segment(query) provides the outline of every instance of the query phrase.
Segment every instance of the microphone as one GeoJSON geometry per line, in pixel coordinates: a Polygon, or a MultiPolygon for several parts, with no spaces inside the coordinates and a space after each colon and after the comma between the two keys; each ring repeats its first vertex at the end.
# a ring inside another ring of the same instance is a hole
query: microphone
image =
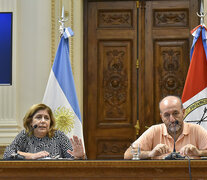
{"type": "Polygon", "coordinates": [[[24,160],[26,158],[24,156],[17,153],[12,153],[10,158],[8,159],[17,160],[24,160]]]}
{"type": "Polygon", "coordinates": [[[32,131],[38,127],[38,125],[36,123],[33,127],[32,125],[31,128],[27,134],[29,135],[32,131]]]}
{"type": "Polygon", "coordinates": [[[29,136],[30,136],[33,130],[37,128],[38,126],[36,123],[33,127],[31,124],[31,129],[26,133],[28,137],[29,136]]]}
{"type": "Polygon", "coordinates": [[[176,135],[176,125],[180,124],[179,123],[177,119],[175,122],[174,131],[174,138],[173,136],[174,140],[174,145],[173,152],[167,156],[166,155],[165,160],[173,160],[180,159],[184,159],[186,158],[180,155],[180,154],[176,152],[175,145],[176,139],[175,141],[176,135]]]}
{"type": "Polygon", "coordinates": [[[180,124],[179,123],[177,119],[175,122],[174,129],[174,147],[173,151],[175,154],[176,150],[175,148],[175,144],[176,140],[175,142],[176,132],[176,125],[180,124]]]}
{"type": "Polygon", "coordinates": [[[36,124],[32,127],[32,131],[37,128],[37,124],[36,124]]]}
{"type": "Polygon", "coordinates": [[[38,126],[39,125],[35,124],[30,131],[32,131],[38,127],[38,126]]]}

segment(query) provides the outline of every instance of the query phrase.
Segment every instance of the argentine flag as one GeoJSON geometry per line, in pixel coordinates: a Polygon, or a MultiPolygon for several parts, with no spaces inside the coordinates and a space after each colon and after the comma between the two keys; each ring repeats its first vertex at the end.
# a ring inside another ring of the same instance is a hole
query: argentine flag
{"type": "Polygon", "coordinates": [[[62,131],[70,138],[71,138],[75,135],[82,139],[82,142],[84,146],[83,135],[82,124],[80,112],[77,98],[75,89],[73,76],[70,62],[69,57],[69,37],[74,35],[73,31],[69,28],[65,28],[63,35],[61,38],[56,55],[50,74],[49,78],[43,99],[43,103],[49,106],[53,111],[56,121],[56,128],[62,131]]]}

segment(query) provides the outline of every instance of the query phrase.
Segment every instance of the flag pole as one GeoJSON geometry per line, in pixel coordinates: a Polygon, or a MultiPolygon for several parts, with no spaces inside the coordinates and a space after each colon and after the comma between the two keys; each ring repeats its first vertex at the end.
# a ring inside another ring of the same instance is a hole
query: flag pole
{"type": "Polygon", "coordinates": [[[69,19],[65,19],[64,14],[64,6],[62,6],[62,9],[61,18],[59,18],[60,25],[59,29],[61,36],[63,35],[65,26],[64,23],[69,19]]]}
{"type": "Polygon", "coordinates": [[[201,17],[200,18],[200,25],[205,26],[204,22],[204,18],[206,15],[206,13],[204,13],[204,0],[201,0],[200,10],[200,14],[199,15],[197,11],[197,16],[201,17]]]}

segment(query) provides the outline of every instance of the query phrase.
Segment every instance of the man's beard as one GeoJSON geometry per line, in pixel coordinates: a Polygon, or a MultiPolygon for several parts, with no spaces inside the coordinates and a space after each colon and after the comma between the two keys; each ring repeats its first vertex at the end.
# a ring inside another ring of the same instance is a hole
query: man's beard
{"type": "Polygon", "coordinates": [[[181,125],[179,124],[172,123],[170,124],[169,124],[168,128],[169,132],[173,133],[177,132],[181,129],[181,125]]]}

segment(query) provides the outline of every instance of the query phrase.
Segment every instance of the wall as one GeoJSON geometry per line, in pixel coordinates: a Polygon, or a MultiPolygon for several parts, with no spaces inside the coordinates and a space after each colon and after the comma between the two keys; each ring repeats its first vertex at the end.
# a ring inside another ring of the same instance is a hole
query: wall
{"type": "Polygon", "coordinates": [[[17,0],[17,9],[18,13],[17,18],[18,18],[17,29],[17,51],[18,53],[16,70],[17,68],[17,95],[18,119],[21,121],[25,113],[29,107],[33,104],[41,102],[43,97],[50,70],[51,48],[51,11],[50,0],[17,0]]]}
{"type": "Polygon", "coordinates": [[[13,39],[12,54],[13,52],[12,77],[13,81],[11,86],[0,86],[0,97],[1,101],[0,106],[0,144],[3,145],[8,144],[22,128],[22,119],[27,109],[33,104],[41,101],[46,84],[49,72],[50,54],[50,0],[40,1],[42,0],[0,0],[0,11],[4,12],[7,11],[13,12],[13,39]]]}
{"type": "Polygon", "coordinates": [[[11,137],[15,135],[20,127],[18,122],[17,115],[17,97],[16,93],[17,89],[17,82],[16,84],[17,78],[16,76],[17,72],[16,68],[17,58],[17,33],[16,29],[17,25],[17,6],[16,1],[8,0],[1,0],[0,3],[0,11],[3,12],[13,12],[13,28],[14,26],[13,33],[13,43],[12,47],[13,51],[12,50],[13,60],[12,64],[13,68],[12,77],[13,82],[12,86],[0,86],[0,143],[3,144],[8,143],[6,142],[10,141],[11,137]]]}
{"type": "Polygon", "coordinates": [[[83,10],[83,0],[23,0],[0,0],[0,12],[13,12],[13,51],[12,49],[13,56],[13,82],[12,86],[0,86],[0,146],[8,145],[23,127],[23,120],[24,115],[30,106],[33,104],[41,102],[43,97],[52,64],[59,42],[59,25],[58,18],[61,14],[62,6],[65,6],[65,12],[68,17],[68,21],[66,23],[66,27],[70,26],[76,34],[70,41],[70,54],[77,94],[79,101],[81,111],[82,113],[83,85],[83,30],[82,26],[83,22],[82,18],[83,10]]]}

